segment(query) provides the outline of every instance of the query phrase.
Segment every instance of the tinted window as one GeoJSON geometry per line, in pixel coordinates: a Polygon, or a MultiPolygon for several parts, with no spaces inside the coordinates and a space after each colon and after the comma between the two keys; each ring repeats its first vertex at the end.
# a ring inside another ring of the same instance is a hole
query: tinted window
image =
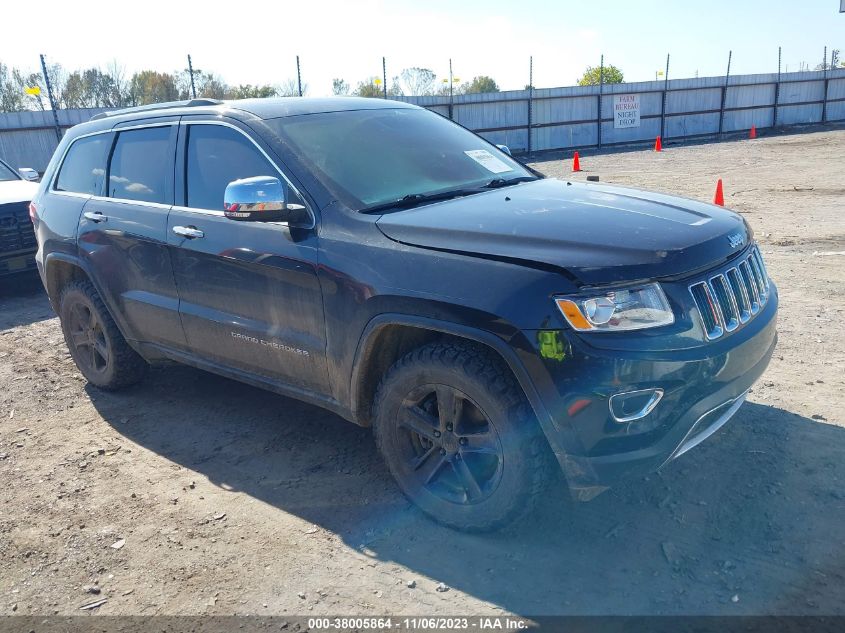
{"type": "Polygon", "coordinates": [[[235,180],[257,176],[279,176],[277,171],[251,141],[242,134],[230,128],[217,125],[191,125],[189,128],[186,165],[187,173],[187,207],[215,210],[222,210],[226,185],[235,180]]]}
{"type": "Polygon", "coordinates": [[[171,126],[165,126],[126,131],[119,134],[112,157],[109,170],[109,197],[159,203],[166,203],[166,186],[168,169],[172,172],[172,155],[169,150],[170,144],[171,126]]]}
{"type": "Polygon", "coordinates": [[[105,171],[106,155],[113,137],[110,133],[81,138],[72,143],[61,166],[56,184],[56,190],[94,195],[102,195],[105,171]]]}

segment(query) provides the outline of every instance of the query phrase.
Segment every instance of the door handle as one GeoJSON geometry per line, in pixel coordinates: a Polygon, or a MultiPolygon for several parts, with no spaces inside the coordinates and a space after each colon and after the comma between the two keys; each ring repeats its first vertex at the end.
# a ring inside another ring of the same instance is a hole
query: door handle
{"type": "Polygon", "coordinates": [[[172,232],[177,235],[190,239],[204,238],[204,232],[200,230],[193,226],[172,226],[172,232]]]}
{"type": "Polygon", "coordinates": [[[97,212],[87,211],[83,213],[84,217],[89,220],[96,223],[105,222],[108,220],[108,216],[103,215],[102,213],[98,211],[97,212]]]}

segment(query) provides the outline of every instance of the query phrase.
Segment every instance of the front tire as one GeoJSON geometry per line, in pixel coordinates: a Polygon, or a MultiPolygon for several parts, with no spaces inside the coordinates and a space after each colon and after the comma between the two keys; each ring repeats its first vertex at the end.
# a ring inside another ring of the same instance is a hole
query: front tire
{"type": "Polygon", "coordinates": [[[71,355],[80,371],[88,382],[103,390],[116,390],[137,383],[143,376],[148,365],[126,342],[93,285],[88,281],[78,281],[67,285],[63,290],[60,299],[59,316],[64,337],[71,355]]]}
{"type": "Polygon", "coordinates": [[[483,348],[467,343],[431,343],[411,352],[397,362],[386,375],[377,389],[374,432],[377,445],[391,472],[405,495],[433,519],[448,526],[465,531],[486,531],[499,528],[513,521],[530,508],[542,493],[550,472],[549,448],[523,393],[511,374],[501,361],[483,348]]]}

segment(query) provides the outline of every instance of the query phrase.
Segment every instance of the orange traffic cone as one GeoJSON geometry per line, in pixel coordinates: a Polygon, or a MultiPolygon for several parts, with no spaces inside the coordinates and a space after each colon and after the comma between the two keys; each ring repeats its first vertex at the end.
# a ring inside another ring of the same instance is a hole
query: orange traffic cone
{"type": "Polygon", "coordinates": [[[755,139],[757,138],[757,134],[756,127],[757,126],[753,125],[752,126],[749,133],[749,138],[751,139],[755,139]]]}
{"type": "Polygon", "coordinates": [[[654,147],[654,151],[657,152],[661,152],[662,150],[662,146],[661,137],[657,135],[654,147]]]}
{"type": "Polygon", "coordinates": [[[579,153],[580,152],[576,151],[575,150],[573,158],[572,171],[575,172],[580,172],[581,170],[580,164],[579,153]]]}
{"type": "Polygon", "coordinates": [[[724,201],[723,186],[722,179],[718,179],[714,199],[713,204],[721,206],[724,206],[724,201]]]}

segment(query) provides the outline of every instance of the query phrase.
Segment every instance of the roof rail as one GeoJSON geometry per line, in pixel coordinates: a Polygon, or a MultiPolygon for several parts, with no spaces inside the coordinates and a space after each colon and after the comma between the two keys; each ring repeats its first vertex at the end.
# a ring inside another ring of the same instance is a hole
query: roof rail
{"type": "Polygon", "coordinates": [[[215,99],[205,98],[196,98],[190,100],[167,102],[151,104],[126,108],[99,113],[91,117],[91,121],[132,113],[159,110],[178,108],[221,105],[223,101],[215,99]]]}

